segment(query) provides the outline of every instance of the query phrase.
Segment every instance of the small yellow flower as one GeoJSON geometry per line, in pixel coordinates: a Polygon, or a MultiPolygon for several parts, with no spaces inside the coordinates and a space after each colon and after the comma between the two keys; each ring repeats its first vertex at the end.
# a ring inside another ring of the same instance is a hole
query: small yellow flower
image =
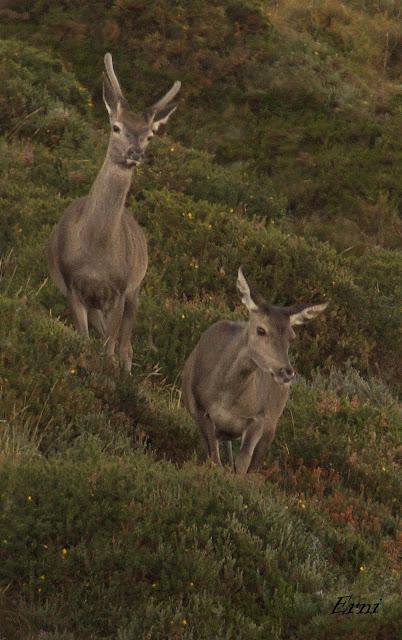
{"type": "Polygon", "coordinates": [[[40,586],[38,589],[39,594],[41,591],[42,593],[42,589],[40,586]]]}
{"type": "Polygon", "coordinates": [[[181,316],[182,319],[185,319],[185,315],[183,313],[181,316]]]}
{"type": "Polygon", "coordinates": [[[194,583],[192,582],[190,582],[189,585],[190,587],[194,587],[194,583]]]}
{"type": "Polygon", "coordinates": [[[184,618],[181,620],[181,624],[184,626],[186,626],[188,624],[186,619],[184,618]]]}
{"type": "Polygon", "coordinates": [[[157,587],[157,583],[155,582],[153,583],[152,584],[152,588],[156,588],[157,587]]]}
{"type": "Polygon", "coordinates": [[[171,148],[170,146],[170,150],[172,153],[175,149],[175,148],[173,145],[171,148]]]}
{"type": "Polygon", "coordinates": [[[48,545],[46,544],[44,544],[42,545],[45,550],[49,549],[48,548],[48,545]]]}
{"type": "Polygon", "coordinates": [[[212,224],[208,224],[208,229],[212,229],[212,224]]]}
{"type": "Polygon", "coordinates": [[[61,551],[61,555],[64,559],[67,556],[68,552],[69,551],[65,548],[64,547],[61,551]]]}
{"type": "Polygon", "coordinates": [[[69,373],[73,375],[76,373],[76,369],[74,368],[70,368],[69,373]]]}
{"type": "Polygon", "coordinates": [[[27,501],[30,502],[32,501],[32,496],[30,495],[27,496],[27,501]]]}
{"type": "Polygon", "coordinates": [[[363,565],[361,565],[359,569],[360,571],[361,572],[365,571],[365,566],[363,565]]]}
{"type": "Polygon", "coordinates": [[[386,470],[385,466],[382,466],[381,468],[384,473],[386,470]]]}
{"type": "Polygon", "coordinates": [[[191,212],[188,212],[187,216],[190,221],[193,217],[191,212]]]}
{"type": "Polygon", "coordinates": [[[40,578],[41,581],[43,581],[47,578],[46,577],[45,575],[41,575],[40,578]]]}

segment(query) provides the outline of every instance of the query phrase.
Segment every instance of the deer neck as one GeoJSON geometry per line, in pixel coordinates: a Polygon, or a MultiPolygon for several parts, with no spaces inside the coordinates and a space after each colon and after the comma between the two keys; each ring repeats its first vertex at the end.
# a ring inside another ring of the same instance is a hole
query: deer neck
{"type": "Polygon", "coordinates": [[[119,229],[126,199],[131,183],[133,175],[133,168],[120,167],[111,161],[107,152],[105,160],[95,180],[87,197],[83,211],[81,221],[86,228],[93,234],[102,236],[106,235],[113,236],[115,232],[119,229]]]}
{"type": "Polygon", "coordinates": [[[231,385],[240,388],[242,388],[255,378],[260,373],[257,366],[250,356],[248,345],[248,334],[246,327],[241,333],[234,349],[235,355],[228,369],[228,377],[231,385]]]}

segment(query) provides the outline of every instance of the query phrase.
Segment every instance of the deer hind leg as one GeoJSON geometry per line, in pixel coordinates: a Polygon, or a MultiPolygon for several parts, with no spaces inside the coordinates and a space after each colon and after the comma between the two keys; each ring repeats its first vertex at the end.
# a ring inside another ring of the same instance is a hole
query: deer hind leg
{"type": "Polygon", "coordinates": [[[126,371],[130,373],[131,371],[133,352],[131,340],[134,323],[138,306],[139,294],[139,288],[137,288],[132,295],[127,295],[125,299],[123,315],[120,328],[119,343],[119,357],[126,371]]]}
{"type": "Polygon", "coordinates": [[[58,288],[63,294],[63,295],[67,295],[67,287],[61,272],[58,266],[57,259],[57,230],[58,226],[56,226],[51,235],[48,242],[47,247],[47,258],[49,270],[50,275],[53,281],[58,288]]]}
{"type": "Polygon", "coordinates": [[[73,320],[76,329],[78,333],[87,337],[89,336],[88,327],[88,314],[86,306],[83,303],[74,289],[72,289],[67,291],[67,298],[68,304],[73,320]]]}
{"type": "Polygon", "coordinates": [[[90,325],[94,328],[101,339],[106,340],[106,328],[105,319],[103,314],[101,310],[92,308],[88,310],[88,320],[90,325]]]}
{"type": "Polygon", "coordinates": [[[263,426],[260,420],[250,420],[243,434],[240,451],[236,459],[235,468],[237,473],[242,475],[246,474],[250,466],[254,452],[263,435],[263,426]]]}
{"type": "Polygon", "coordinates": [[[249,468],[249,472],[257,470],[273,439],[275,433],[274,429],[267,431],[266,430],[257,444],[254,450],[251,462],[249,468]]]}
{"type": "Polygon", "coordinates": [[[223,466],[220,457],[219,446],[219,442],[216,436],[215,426],[207,414],[200,409],[197,409],[195,413],[192,413],[192,417],[198,426],[203,436],[207,446],[209,456],[212,461],[219,466],[223,466]]]}
{"type": "Polygon", "coordinates": [[[105,344],[106,348],[106,355],[114,362],[114,357],[116,345],[118,338],[124,310],[124,296],[119,296],[115,301],[113,305],[108,312],[106,318],[106,334],[105,336],[106,340],[105,344]]]}
{"type": "Polygon", "coordinates": [[[224,440],[223,443],[224,448],[226,457],[226,461],[228,465],[229,465],[231,469],[234,469],[234,462],[232,446],[232,442],[229,440],[224,440]]]}

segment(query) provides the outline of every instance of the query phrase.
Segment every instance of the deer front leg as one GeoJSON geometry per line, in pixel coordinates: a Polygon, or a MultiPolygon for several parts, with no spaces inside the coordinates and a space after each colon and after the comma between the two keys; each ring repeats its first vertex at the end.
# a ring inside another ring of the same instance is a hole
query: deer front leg
{"type": "Polygon", "coordinates": [[[241,475],[245,475],[247,472],[251,463],[254,451],[263,434],[263,426],[260,420],[252,419],[247,425],[243,434],[240,450],[235,463],[235,472],[241,475]]]}
{"type": "Polygon", "coordinates": [[[68,304],[73,320],[76,329],[78,333],[87,337],[89,336],[88,325],[88,314],[87,309],[79,297],[77,293],[74,289],[67,290],[67,300],[68,304]]]}

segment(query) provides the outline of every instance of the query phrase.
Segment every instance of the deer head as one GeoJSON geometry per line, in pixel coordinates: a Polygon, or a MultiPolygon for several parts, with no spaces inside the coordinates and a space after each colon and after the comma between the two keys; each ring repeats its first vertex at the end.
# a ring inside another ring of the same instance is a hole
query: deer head
{"type": "Polygon", "coordinates": [[[255,291],[251,289],[245,278],[241,268],[239,268],[237,286],[243,303],[249,311],[248,336],[248,346],[251,358],[258,367],[271,374],[277,383],[288,384],[294,378],[295,372],[290,363],[288,353],[290,343],[296,336],[293,326],[304,324],[324,311],[329,302],[321,304],[303,304],[286,307],[281,307],[270,305],[255,291]]]}
{"type": "Polygon", "coordinates": [[[182,84],[177,80],[164,97],[143,112],[137,113],[130,110],[128,103],[122,92],[119,82],[114,71],[111,53],[106,53],[104,59],[106,72],[104,73],[103,92],[103,98],[109,115],[111,130],[109,145],[109,156],[113,162],[121,167],[131,168],[140,163],[151,138],[158,130],[161,124],[166,123],[170,116],[175,110],[177,106],[174,100],[182,84]]]}

